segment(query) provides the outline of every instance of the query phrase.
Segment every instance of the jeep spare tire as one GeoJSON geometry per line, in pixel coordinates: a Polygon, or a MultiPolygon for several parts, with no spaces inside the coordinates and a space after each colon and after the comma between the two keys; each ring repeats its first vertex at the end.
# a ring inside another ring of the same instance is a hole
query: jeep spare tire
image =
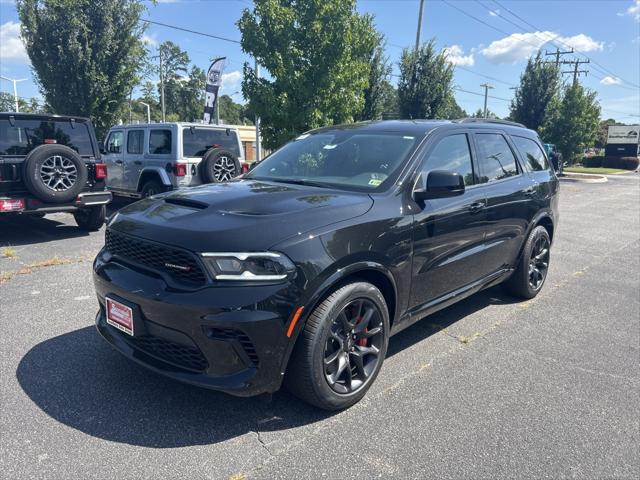
{"type": "Polygon", "coordinates": [[[203,157],[201,169],[201,175],[204,183],[218,183],[227,181],[239,175],[241,170],[240,164],[236,156],[227,150],[219,148],[214,148],[207,151],[203,157]]]}
{"type": "Polygon", "coordinates": [[[60,145],[41,145],[30,152],[24,161],[23,174],[24,182],[28,190],[40,200],[49,203],[65,203],[73,201],[86,185],[88,175],[86,164],[77,152],[66,146],[60,145]]]}

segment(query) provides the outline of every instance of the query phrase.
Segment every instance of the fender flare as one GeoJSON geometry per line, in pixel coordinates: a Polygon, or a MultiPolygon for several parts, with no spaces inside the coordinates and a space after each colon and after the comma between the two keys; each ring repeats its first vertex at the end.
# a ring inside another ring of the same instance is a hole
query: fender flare
{"type": "Polygon", "coordinates": [[[138,181],[137,190],[139,192],[144,184],[141,181],[143,177],[150,174],[158,177],[163,185],[163,186],[167,187],[171,187],[172,185],[168,175],[165,169],[158,167],[146,167],[141,170],[138,181]]]}

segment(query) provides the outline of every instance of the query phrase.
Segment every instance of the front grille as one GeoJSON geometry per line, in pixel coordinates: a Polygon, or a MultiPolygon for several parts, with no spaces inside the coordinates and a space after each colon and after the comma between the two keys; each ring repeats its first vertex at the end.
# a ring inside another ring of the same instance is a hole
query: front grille
{"type": "Polygon", "coordinates": [[[169,274],[176,282],[196,286],[203,285],[206,281],[206,277],[202,268],[193,255],[187,252],[128,236],[108,229],[105,236],[106,248],[108,252],[125,260],[129,260],[169,274]]]}
{"type": "Polygon", "coordinates": [[[259,366],[259,358],[253,344],[247,335],[237,330],[233,329],[210,328],[208,331],[208,336],[214,339],[228,341],[237,341],[241,346],[254,366],[259,366]]]}
{"type": "Polygon", "coordinates": [[[146,335],[144,336],[127,338],[127,340],[140,350],[159,359],[183,368],[196,371],[204,371],[208,366],[208,362],[200,350],[195,345],[191,347],[175,343],[155,336],[146,335]]]}

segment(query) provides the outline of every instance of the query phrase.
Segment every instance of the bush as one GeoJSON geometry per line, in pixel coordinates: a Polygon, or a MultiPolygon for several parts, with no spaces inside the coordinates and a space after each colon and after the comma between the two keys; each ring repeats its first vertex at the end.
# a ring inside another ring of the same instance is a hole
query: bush
{"type": "Polygon", "coordinates": [[[637,157],[620,157],[608,156],[604,158],[601,166],[607,168],[614,168],[628,170],[634,170],[638,168],[640,161],[637,157]]]}
{"type": "Polygon", "coordinates": [[[604,158],[603,156],[594,156],[592,157],[587,157],[583,158],[581,163],[584,167],[593,168],[597,168],[602,167],[603,162],[604,158]]]}

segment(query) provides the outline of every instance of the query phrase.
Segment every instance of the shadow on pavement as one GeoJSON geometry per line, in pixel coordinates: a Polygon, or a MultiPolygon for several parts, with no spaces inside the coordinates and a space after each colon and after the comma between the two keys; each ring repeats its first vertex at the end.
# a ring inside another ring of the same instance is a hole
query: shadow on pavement
{"type": "MultiPolygon", "coordinates": [[[[277,431],[313,423],[330,417],[333,413],[315,409],[283,391],[274,394],[270,402],[261,397],[240,398],[175,382],[147,371],[113,351],[100,337],[93,327],[87,327],[45,341],[32,348],[21,360],[16,374],[21,387],[36,405],[57,421],[90,435],[111,441],[157,448],[167,448],[218,443],[254,431],[277,431]]],[[[436,314],[408,328],[391,339],[388,356],[392,356],[462,318],[491,304],[512,302],[497,290],[490,289],[436,314]]]]}
{"type": "Polygon", "coordinates": [[[0,219],[0,245],[23,246],[43,243],[62,239],[84,237],[90,234],[78,227],[70,215],[67,223],[63,222],[59,217],[46,216],[43,218],[31,215],[4,215],[0,219]]]}

